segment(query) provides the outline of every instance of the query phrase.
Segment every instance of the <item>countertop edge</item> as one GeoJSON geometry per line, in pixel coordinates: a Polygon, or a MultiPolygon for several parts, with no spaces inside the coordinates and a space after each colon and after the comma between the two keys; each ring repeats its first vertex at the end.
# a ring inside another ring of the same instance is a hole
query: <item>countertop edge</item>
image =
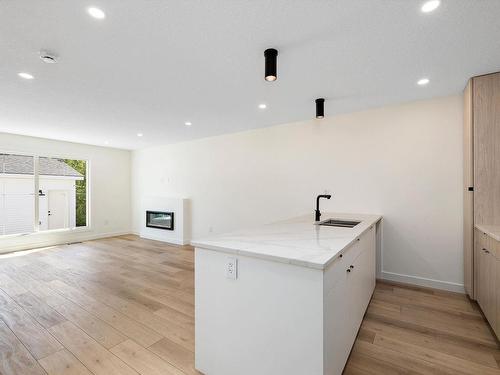
{"type": "Polygon", "coordinates": [[[340,255],[356,241],[356,239],[366,233],[372,226],[377,224],[383,220],[383,215],[373,215],[377,217],[367,223],[369,223],[363,231],[353,237],[353,239],[342,248],[337,251],[335,255],[334,255],[324,263],[318,263],[307,261],[302,261],[297,259],[293,259],[272,255],[256,253],[246,250],[242,250],[207,244],[202,241],[198,242],[197,240],[191,241],[191,245],[196,248],[231,254],[244,256],[259,259],[294,265],[323,271],[327,269],[340,255]]]}

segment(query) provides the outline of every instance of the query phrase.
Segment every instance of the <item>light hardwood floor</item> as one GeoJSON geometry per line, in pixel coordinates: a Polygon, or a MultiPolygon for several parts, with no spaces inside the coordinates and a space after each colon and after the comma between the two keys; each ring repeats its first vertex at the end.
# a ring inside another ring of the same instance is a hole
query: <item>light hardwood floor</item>
{"type": "MultiPolygon", "coordinates": [[[[123,375],[198,374],[194,369],[194,303],[193,252],[191,247],[176,247],[131,236],[118,237],[0,257],[0,375],[90,375],[123,375]]],[[[500,350],[477,306],[462,295],[425,289],[378,283],[345,371],[351,374],[499,374],[500,350]]]]}

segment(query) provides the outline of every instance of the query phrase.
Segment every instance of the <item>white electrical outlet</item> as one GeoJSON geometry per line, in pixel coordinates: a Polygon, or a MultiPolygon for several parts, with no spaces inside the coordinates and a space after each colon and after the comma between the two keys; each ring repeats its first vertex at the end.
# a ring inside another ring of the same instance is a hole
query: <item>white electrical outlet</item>
{"type": "Polygon", "coordinates": [[[226,261],[226,278],[236,280],[237,278],[237,271],[238,266],[237,259],[238,258],[228,257],[226,261]]]}

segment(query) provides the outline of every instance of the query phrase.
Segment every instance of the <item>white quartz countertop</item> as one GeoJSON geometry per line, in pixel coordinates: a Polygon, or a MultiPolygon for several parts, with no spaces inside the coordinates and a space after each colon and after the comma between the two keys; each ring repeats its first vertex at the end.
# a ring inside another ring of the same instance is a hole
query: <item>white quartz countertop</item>
{"type": "Polygon", "coordinates": [[[331,218],[336,219],[361,221],[361,223],[352,228],[348,228],[314,225],[313,213],[303,216],[256,227],[213,236],[192,241],[192,245],[199,248],[239,255],[254,257],[318,269],[324,269],[342,253],[358,237],[373,225],[383,218],[379,215],[335,213],[322,213],[321,221],[331,218]]]}
{"type": "Polygon", "coordinates": [[[500,225],[477,224],[476,224],[475,223],[475,227],[484,233],[498,241],[500,241],[500,225]]]}

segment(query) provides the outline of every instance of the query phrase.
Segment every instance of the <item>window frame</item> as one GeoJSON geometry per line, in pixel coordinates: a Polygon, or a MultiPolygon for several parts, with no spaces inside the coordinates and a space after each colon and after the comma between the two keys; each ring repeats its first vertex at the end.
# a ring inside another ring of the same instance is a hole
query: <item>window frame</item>
{"type": "Polygon", "coordinates": [[[34,167],[33,183],[34,193],[34,213],[33,232],[9,234],[4,235],[0,234],[0,239],[19,237],[33,236],[56,233],[67,233],[88,232],[92,230],[91,215],[91,177],[90,172],[91,160],[73,155],[71,156],[59,154],[35,153],[24,152],[26,151],[0,149],[0,153],[27,156],[33,157],[34,167]],[[38,193],[39,189],[39,158],[41,157],[59,159],[63,159],[82,160],[86,162],[86,171],[85,175],[86,187],[86,225],[84,226],[69,228],[42,230],[40,232],[39,197],[38,193]]]}

